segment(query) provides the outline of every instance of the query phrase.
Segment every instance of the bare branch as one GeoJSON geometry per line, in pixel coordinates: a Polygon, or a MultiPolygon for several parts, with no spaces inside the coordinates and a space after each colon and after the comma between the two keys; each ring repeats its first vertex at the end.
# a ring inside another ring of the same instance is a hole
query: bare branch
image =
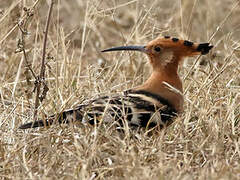
{"type": "Polygon", "coordinates": [[[43,96],[45,99],[48,89],[48,88],[45,83],[44,86],[44,91],[40,98],[40,91],[42,82],[44,82],[45,78],[45,64],[46,54],[47,38],[48,32],[52,10],[54,4],[54,0],[51,0],[50,6],[48,12],[47,21],[45,27],[44,33],[45,33],[43,45],[43,49],[42,60],[40,73],[39,80],[36,85],[36,93],[35,104],[34,115],[34,119],[37,119],[38,108],[39,106],[39,102],[43,100],[43,96]]]}

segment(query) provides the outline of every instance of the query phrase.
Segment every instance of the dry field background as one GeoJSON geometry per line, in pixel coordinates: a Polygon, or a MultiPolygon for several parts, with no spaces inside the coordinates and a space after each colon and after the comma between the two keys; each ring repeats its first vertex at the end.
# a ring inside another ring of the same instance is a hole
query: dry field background
{"type": "Polygon", "coordinates": [[[240,179],[240,35],[240,1],[232,0],[211,1],[207,0],[151,0],[112,0],[108,1],[100,0],[79,0],[55,1],[48,34],[46,68],[46,83],[49,89],[46,97],[40,105],[38,115],[40,117],[58,112],[82,102],[86,99],[97,97],[104,94],[115,93],[135,86],[142,83],[148,76],[150,72],[146,57],[139,53],[119,52],[103,54],[99,51],[105,48],[127,44],[142,45],[159,36],[168,35],[197,42],[210,42],[215,46],[209,55],[198,58],[189,58],[185,60],[179,72],[183,80],[185,99],[185,110],[171,126],[150,136],[141,131],[137,132],[128,131],[121,133],[106,125],[98,127],[84,126],[80,124],[68,126],[64,125],[23,131],[18,129],[19,125],[33,119],[35,95],[32,91],[34,87],[34,78],[28,70],[22,52],[18,52],[18,42],[22,37],[22,33],[16,24],[21,21],[25,22],[28,13],[32,13],[23,29],[27,31],[24,36],[26,53],[34,73],[39,74],[42,56],[44,32],[44,28],[50,1],[32,0],[18,0],[6,1],[1,0],[0,7],[0,155],[0,179],[187,179],[240,179]],[[22,9],[31,8],[27,12],[22,9]]]}

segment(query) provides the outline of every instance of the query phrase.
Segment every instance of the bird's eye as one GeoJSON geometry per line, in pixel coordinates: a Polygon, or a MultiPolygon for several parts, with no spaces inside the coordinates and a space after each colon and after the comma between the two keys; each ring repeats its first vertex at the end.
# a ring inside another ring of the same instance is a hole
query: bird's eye
{"type": "Polygon", "coordinates": [[[157,52],[160,52],[161,50],[161,48],[157,46],[155,48],[154,46],[154,50],[157,52]]]}

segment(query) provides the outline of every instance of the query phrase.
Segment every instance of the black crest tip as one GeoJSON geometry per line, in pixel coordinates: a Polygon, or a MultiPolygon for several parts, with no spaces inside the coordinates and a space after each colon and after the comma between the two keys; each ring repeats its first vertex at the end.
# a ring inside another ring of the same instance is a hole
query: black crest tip
{"type": "Polygon", "coordinates": [[[214,47],[213,45],[209,45],[209,43],[201,43],[203,44],[199,44],[196,50],[200,52],[201,52],[202,55],[208,54],[210,50],[214,47]]]}

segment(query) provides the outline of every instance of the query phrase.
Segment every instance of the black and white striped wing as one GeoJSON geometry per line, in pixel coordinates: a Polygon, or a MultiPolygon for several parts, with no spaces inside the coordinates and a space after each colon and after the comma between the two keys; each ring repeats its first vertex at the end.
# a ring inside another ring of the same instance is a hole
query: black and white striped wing
{"type": "Polygon", "coordinates": [[[129,126],[140,127],[153,127],[157,125],[163,126],[171,120],[176,115],[176,111],[162,98],[154,94],[144,91],[128,91],[121,95],[110,97],[106,96],[92,101],[85,109],[84,112],[83,121],[93,124],[99,121],[108,122],[114,122],[112,121],[118,122],[119,125],[122,126],[127,122],[129,126]]]}

